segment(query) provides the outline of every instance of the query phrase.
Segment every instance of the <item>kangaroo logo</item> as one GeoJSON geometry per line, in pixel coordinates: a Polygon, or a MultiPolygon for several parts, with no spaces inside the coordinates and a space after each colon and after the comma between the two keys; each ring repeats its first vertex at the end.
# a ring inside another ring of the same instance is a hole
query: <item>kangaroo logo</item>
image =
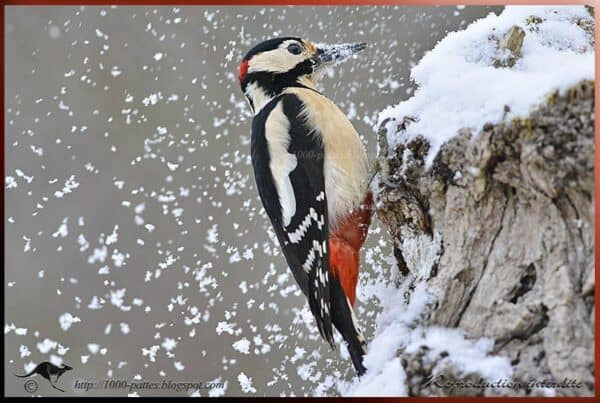
{"type": "Polygon", "coordinates": [[[46,361],[39,364],[31,371],[28,373],[23,375],[13,374],[20,378],[24,378],[32,376],[37,374],[40,375],[49,381],[50,385],[55,389],[64,392],[64,390],[59,388],[55,384],[59,379],[65,372],[74,369],[67,365],[63,364],[61,368],[51,363],[46,361]],[[56,378],[53,384],[52,380],[51,375],[56,375],[56,378]]]}

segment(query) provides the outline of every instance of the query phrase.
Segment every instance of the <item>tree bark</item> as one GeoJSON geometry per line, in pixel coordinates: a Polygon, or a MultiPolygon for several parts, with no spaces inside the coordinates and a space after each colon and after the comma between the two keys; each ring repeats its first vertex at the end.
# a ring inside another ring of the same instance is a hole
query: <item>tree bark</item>
{"type": "MultiPolygon", "coordinates": [[[[393,150],[388,150],[384,128],[380,130],[379,174],[376,178],[377,214],[393,236],[400,283],[425,282],[434,299],[422,319],[422,324],[461,328],[470,338],[489,337],[495,339],[494,354],[510,358],[515,381],[574,379],[581,382],[581,388],[557,388],[556,395],[592,395],[594,388],[594,240],[593,228],[594,206],[594,82],[582,82],[565,94],[554,93],[526,118],[488,124],[477,134],[465,129],[441,148],[430,168],[426,169],[423,159],[430,145],[422,136],[393,150]]],[[[425,381],[434,373],[444,373],[457,379],[477,379],[477,374],[461,374],[439,358],[432,360],[423,351],[409,356],[399,351],[404,361],[411,395],[464,394],[468,392],[440,390],[425,381]]],[[[470,394],[496,394],[527,395],[540,393],[536,388],[471,390],[470,394]]],[[[398,123],[401,136],[403,126],[412,124],[409,117],[398,123]]]]}

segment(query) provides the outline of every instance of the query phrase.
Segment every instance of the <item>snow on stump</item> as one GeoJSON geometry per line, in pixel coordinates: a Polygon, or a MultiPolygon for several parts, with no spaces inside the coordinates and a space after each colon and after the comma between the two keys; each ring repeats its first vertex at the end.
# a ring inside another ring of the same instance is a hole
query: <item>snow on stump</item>
{"type": "Polygon", "coordinates": [[[385,309],[366,359],[368,375],[348,392],[369,391],[368,384],[377,385],[392,359],[401,360],[406,395],[594,395],[594,225],[594,87],[593,12],[584,7],[530,7],[516,6],[473,23],[465,31],[448,34],[411,72],[419,87],[413,97],[380,113],[378,173],[373,187],[377,202],[377,214],[393,236],[400,292],[394,311],[385,309]],[[394,323],[402,323],[395,353],[385,364],[374,359],[373,349],[394,323]],[[402,307],[409,310],[415,297],[423,308],[409,320],[395,321],[389,318],[402,307]],[[476,365],[483,360],[495,360],[495,364],[476,365]],[[490,385],[504,380],[503,386],[490,385]]]}

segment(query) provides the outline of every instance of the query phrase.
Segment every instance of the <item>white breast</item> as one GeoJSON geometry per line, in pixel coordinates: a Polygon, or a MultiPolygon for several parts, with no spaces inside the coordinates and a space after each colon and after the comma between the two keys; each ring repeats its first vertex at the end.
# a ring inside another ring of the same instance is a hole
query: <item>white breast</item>
{"type": "Polygon", "coordinates": [[[365,149],[356,131],[346,116],[333,102],[316,92],[306,89],[293,87],[286,90],[286,92],[296,94],[302,101],[305,106],[303,113],[309,127],[314,128],[316,133],[322,140],[325,152],[325,159],[324,163],[326,195],[328,199],[328,207],[329,225],[331,229],[351,210],[357,207],[363,202],[366,192],[368,176],[368,163],[365,149]]]}

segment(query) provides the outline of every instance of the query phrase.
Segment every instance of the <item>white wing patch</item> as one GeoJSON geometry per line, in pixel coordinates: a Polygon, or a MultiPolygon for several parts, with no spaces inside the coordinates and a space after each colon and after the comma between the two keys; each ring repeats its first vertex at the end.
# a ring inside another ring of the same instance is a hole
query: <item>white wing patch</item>
{"type": "Polygon", "coordinates": [[[284,172],[281,173],[282,177],[280,179],[281,183],[277,185],[281,190],[279,191],[280,197],[280,202],[282,206],[282,217],[284,226],[287,227],[290,223],[292,218],[295,214],[296,210],[296,201],[292,184],[289,175],[297,166],[297,159],[295,155],[291,154],[287,154],[286,158],[287,166],[284,167],[284,172]]]}
{"type": "Polygon", "coordinates": [[[297,159],[295,155],[287,152],[290,141],[289,128],[290,124],[283,111],[282,104],[280,101],[269,115],[265,123],[265,135],[268,145],[270,157],[270,167],[280,201],[282,212],[282,219],[284,227],[288,226],[296,212],[296,201],[293,187],[290,178],[290,173],[297,167],[297,159]]]}

